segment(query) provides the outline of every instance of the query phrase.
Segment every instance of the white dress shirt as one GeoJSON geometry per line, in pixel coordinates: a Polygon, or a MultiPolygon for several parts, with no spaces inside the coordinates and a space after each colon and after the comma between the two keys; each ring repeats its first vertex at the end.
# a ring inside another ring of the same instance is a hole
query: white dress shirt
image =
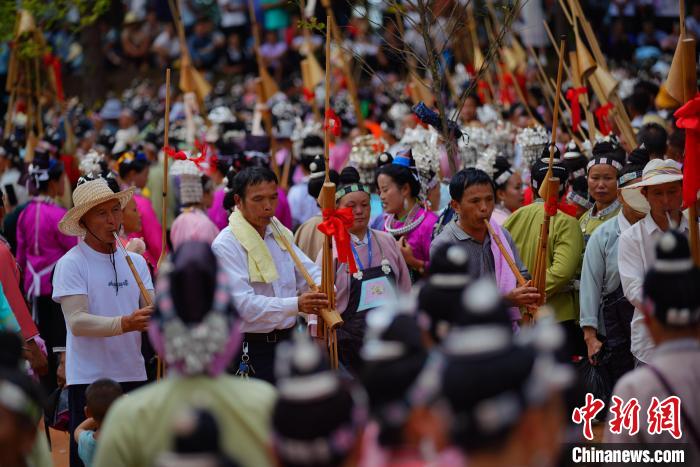
{"type": "MultiPolygon", "coordinates": [[[[644,363],[648,363],[654,346],[653,342],[644,324],[641,306],[643,298],[643,284],[646,273],[654,263],[656,243],[663,233],[649,213],[645,218],[621,233],[618,246],[618,266],[620,279],[625,297],[635,308],[631,325],[631,352],[636,358],[644,363]]],[[[687,236],[689,227],[686,217],[681,215],[681,223],[678,231],[687,236]]]]}
{"type": "Polygon", "coordinates": [[[294,185],[288,190],[287,197],[291,213],[294,228],[302,224],[312,217],[320,214],[320,209],[316,201],[312,196],[308,194],[308,177],[305,177],[303,182],[294,185]]]}
{"type": "MultiPolygon", "coordinates": [[[[264,241],[271,255],[278,272],[278,279],[272,283],[250,282],[247,252],[236,238],[228,227],[222,230],[212,244],[212,249],[229,278],[234,304],[241,318],[241,331],[251,333],[264,333],[290,328],[295,324],[298,311],[298,294],[309,290],[302,274],[297,271],[289,253],[282,250],[272,234],[271,228],[268,226],[265,233],[264,241]]],[[[316,283],[321,284],[321,270],[297,246],[293,245],[295,252],[316,283]]]]}

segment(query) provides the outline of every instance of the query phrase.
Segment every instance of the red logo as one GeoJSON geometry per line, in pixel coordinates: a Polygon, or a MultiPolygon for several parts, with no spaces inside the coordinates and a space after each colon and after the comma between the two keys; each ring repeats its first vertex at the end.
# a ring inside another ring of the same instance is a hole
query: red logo
{"type": "Polygon", "coordinates": [[[593,440],[592,423],[593,418],[603,409],[605,405],[603,401],[594,397],[592,393],[586,393],[586,404],[582,407],[576,407],[572,414],[572,421],[577,424],[583,423],[583,435],[588,440],[593,440]]]}
{"type": "Polygon", "coordinates": [[[632,398],[625,404],[623,400],[617,396],[612,396],[611,400],[612,404],[610,411],[614,416],[608,423],[611,433],[620,434],[624,428],[631,437],[639,432],[639,420],[640,404],[636,398],[632,398]]]}
{"type": "Polygon", "coordinates": [[[682,434],[680,426],[680,411],[681,401],[679,397],[675,396],[670,396],[661,401],[656,397],[652,397],[650,406],[647,411],[648,423],[648,433],[651,435],[656,434],[660,434],[665,431],[669,432],[675,439],[679,439],[682,434]]]}

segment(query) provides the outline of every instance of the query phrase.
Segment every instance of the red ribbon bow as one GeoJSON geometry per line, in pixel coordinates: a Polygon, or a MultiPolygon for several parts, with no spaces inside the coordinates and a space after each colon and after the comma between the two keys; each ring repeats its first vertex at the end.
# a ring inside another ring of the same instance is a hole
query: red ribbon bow
{"type": "Polygon", "coordinates": [[[53,75],[56,89],[57,98],[60,102],[64,102],[64,95],[62,82],[61,67],[60,60],[54,55],[48,52],[43,58],[44,64],[49,68],[53,75]]]}
{"type": "Polygon", "coordinates": [[[545,212],[550,216],[556,215],[558,208],[558,191],[553,193],[548,193],[548,198],[545,202],[544,207],[545,212]]]}
{"type": "Polygon", "coordinates": [[[313,101],[315,97],[315,93],[311,90],[305,87],[302,87],[302,94],[303,94],[306,101],[310,103],[313,102],[313,101]]]}
{"type": "Polygon", "coordinates": [[[208,148],[207,144],[203,141],[195,140],[194,144],[200,153],[198,157],[190,160],[196,164],[198,168],[201,168],[201,164],[206,161],[207,150],[208,148]]]}
{"type": "Polygon", "coordinates": [[[571,88],[566,92],[566,96],[567,100],[569,100],[572,113],[572,129],[574,132],[578,131],[581,120],[579,100],[579,96],[587,93],[587,87],[579,87],[577,88],[571,88]]]}
{"type": "Polygon", "coordinates": [[[598,123],[599,128],[602,134],[605,135],[611,134],[612,130],[608,117],[610,111],[613,107],[613,104],[610,102],[597,108],[594,113],[598,123]]]}
{"type": "Polygon", "coordinates": [[[325,119],[324,130],[330,130],[334,136],[339,137],[341,133],[341,121],[339,117],[335,113],[332,109],[327,109],[325,113],[325,119]]]}
{"type": "Polygon", "coordinates": [[[164,146],[163,149],[164,153],[169,157],[176,160],[187,160],[188,158],[185,152],[183,151],[176,151],[173,147],[169,146],[164,146]]]}
{"type": "Polygon", "coordinates": [[[684,206],[687,207],[696,202],[698,192],[700,188],[700,94],[698,94],[675,112],[674,115],[677,118],[676,127],[686,129],[685,138],[685,157],[683,167],[683,196],[684,206]]]}
{"type": "Polygon", "coordinates": [[[356,273],[357,269],[351,247],[351,241],[348,229],[354,224],[354,216],[351,208],[346,208],[336,209],[330,208],[322,210],[323,220],[317,227],[320,232],[327,236],[331,236],[335,243],[339,262],[348,264],[349,273],[356,273]]]}

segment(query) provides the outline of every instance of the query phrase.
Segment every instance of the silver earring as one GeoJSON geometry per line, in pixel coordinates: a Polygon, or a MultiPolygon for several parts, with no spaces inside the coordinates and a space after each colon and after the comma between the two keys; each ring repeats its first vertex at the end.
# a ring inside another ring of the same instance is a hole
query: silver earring
{"type": "Polygon", "coordinates": [[[408,208],[408,199],[406,198],[404,198],[403,202],[403,206],[404,210],[407,210],[408,208]]]}

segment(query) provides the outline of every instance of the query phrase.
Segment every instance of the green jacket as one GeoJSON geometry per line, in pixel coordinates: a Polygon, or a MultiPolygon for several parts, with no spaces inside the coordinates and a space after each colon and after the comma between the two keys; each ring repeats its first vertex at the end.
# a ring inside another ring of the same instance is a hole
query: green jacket
{"type": "MultiPolygon", "coordinates": [[[[546,304],[554,309],[558,321],[577,320],[579,315],[573,288],[573,282],[580,267],[583,238],[580,226],[576,219],[558,210],[556,215],[551,218],[548,241],[548,250],[546,280],[546,304]]],[[[539,201],[517,209],[506,221],[504,226],[510,233],[520,253],[521,258],[529,271],[534,271],[535,255],[539,240],[540,228],[544,219],[543,203],[539,201]]]]}
{"type": "Polygon", "coordinates": [[[222,375],[215,378],[202,376],[194,377],[183,377],[169,376],[157,383],[152,383],[118,399],[110,409],[101,429],[94,461],[94,467],[151,467],[163,451],[172,449],[173,433],[173,420],[184,408],[199,407],[207,409],[215,416],[219,424],[221,446],[224,452],[244,467],[274,465],[270,445],[270,422],[276,397],[276,390],[266,382],[256,379],[245,379],[228,375],[222,375]]]}

